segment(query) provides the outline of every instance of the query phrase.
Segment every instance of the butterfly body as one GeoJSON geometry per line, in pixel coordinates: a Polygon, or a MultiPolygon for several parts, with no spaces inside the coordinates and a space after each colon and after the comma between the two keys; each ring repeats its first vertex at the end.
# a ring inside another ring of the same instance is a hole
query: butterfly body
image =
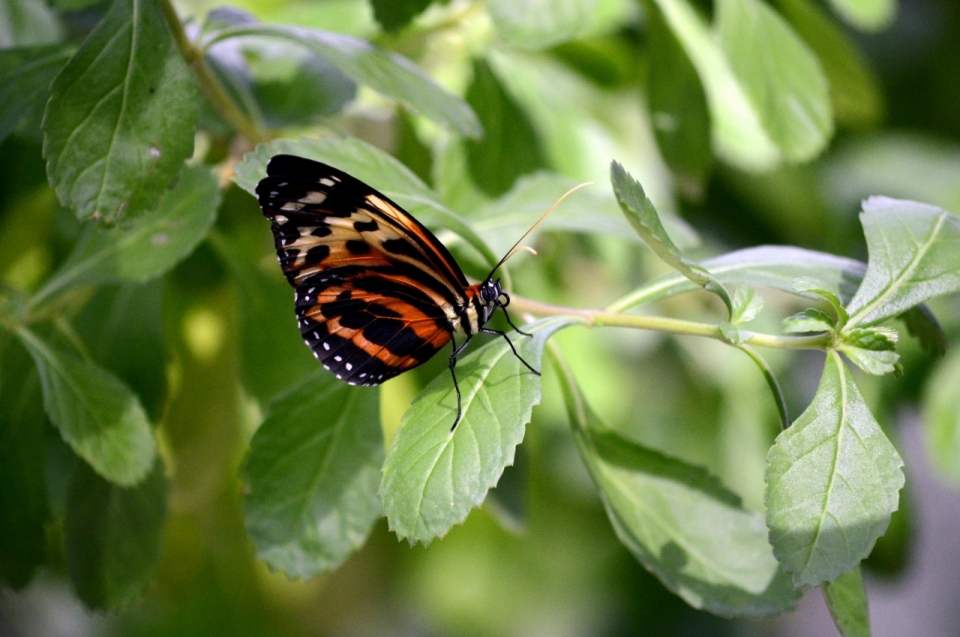
{"type": "Polygon", "coordinates": [[[484,327],[496,309],[507,307],[509,299],[493,276],[471,286],[452,256],[433,234],[388,197],[347,174],[323,163],[288,155],[277,155],[268,162],[267,177],[258,183],[257,194],[262,211],[271,222],[278,259],[288,281],[295,289],[295,308],[301,335],[318,360],[340,379],[355,385],[377,385],[428,360],[449,342],[454,341],[450,367],[459,398],[454,368],[457,356],[474,335],[485,332],[507,335],[484,327]],[[457,336],[465,338],[458,347],[457,336]]]}

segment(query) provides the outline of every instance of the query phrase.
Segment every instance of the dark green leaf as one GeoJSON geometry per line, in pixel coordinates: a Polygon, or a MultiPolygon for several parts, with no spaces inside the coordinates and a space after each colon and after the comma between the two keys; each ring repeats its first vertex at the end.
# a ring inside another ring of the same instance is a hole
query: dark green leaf
{"type": "Polygon", "coordinates": [[[882,535],[898,502],[898,492],[903,485],[902,460],[869,411],[850,373],[836,352],[829,352],[819,388],[811,404],[790,428],[780,434],[769,454],[766,481],[767,522],[775,555],[787,571],[792,573],[795,586],[817,585],[834,579],[857,566],[870,552],[878,536],[882,535]]]}
{"type": "Polygon", "coordinates": [[[473,79],[467,90],[466,99],[479,117],[485,133],[482,140],[466,142],[467,160],[473,181],[486,193],[495,197],[506,193],[520,175],[532,172],[545,166],[536,132],[526,114],[502,85],[486,61],[476,60],[473,69],[473,79]]]}
{"type": "Polygon", "coordinates": [[[774,558],[766,539],[761,516],[743,508],[739,498],[705,470],[643,447],[618,435],[596,415],[584,399],[570,371],[560,366],[559,377],[579,449],[590,473],[600,490],[607,513],[619,538],[643,565],[690,604],[724,616],[752,616],[780,612],[789,609],[799,596],[774,558]]]}
{"type": "Polygon", "coordinates": [[[835,326],[835,322],[832,318],[820,311],[815,309],[807,309],[802,312],[789,317],[783,320],[784,332],[788,334],[799,333],[822,332],[830,332],[834,330],[835,326]]]}
{"type": "Polygon", "coordinates": [[[597,0],[488,0],[487,9],[499,34],[509,43],[519,47],[533,49],[545,48],[573,38],[588,25],[597,0]]]}
{"type": "Polygon", "coordinates": [[[708,271],[684,255],[666,232],[655,207],[645,194],[641,185],[618,162],[611,162],[611,178],[617,199],[628,220],[640,236],[654,252],[669,265],[698,285],[709,291],[716,293],[724,301],[729,313],[733,313],[733,303],[722,283],[708,271]]]}
{"type": "Polygon", "coordinates": [[[960,350],[955,349],[938,367],[924,395],[923,406],[927,450],[933,465],[943,477],[956,484],[960,484],[960,390],[960,350]]]}
{"type": "Polygon", "coordinates": [[[36,569],[44,560],[46,547],[44,525],[48,517],[48,511],[44,472],[47,445],[46,440],[48,421],[43,411],[42,397],[37,371],[29,355],[17,341],[8,339],[0,351],[0,582],[15,589],[21,589],[29,583],[36,569]]]}
{"type": "Polygon", "coordinates": [[[99,473],[113,483],[124,486],[134,485],[144,478],[154,462],[156,447],[150,423],[138,398],[115,376],[93,364],[55,350],[24,328],[17,331],[22,342],[33,358],[39,372],[46,413],[69,445],[99,473]]]}
{"type": "Polygon", "coordinates": [[[44,153],[48,163],[48,175],[62,203],[73,209],[79,219],[93,218],[110,222],[139,215],[153,208],[179,175],[184,162],[192,153],[198,108],[195,80],[175,46],[155,0],[118,0],[54,81],[43,125],[45,134],[44,153]]]}
{"type": "Polygon", "coordinates": [[[432,0],[371,0],[375,19],[387,32],[395,33],[407,25],[418,15],[431,5],[432,0]]]}
{"type": "Polygon", "coordinates": [[[824,598],[831,615],[842,637],[870,637],[871,633],[870,627],[867,597],[860,569],[857,567],[832,581],[822,584],[824,598]]]}
{"type": "Polygon", "coordinates": [[[764,128],[788,161],[805,161],[814,157],[824,149],[833,132],[833,123],[826,79],[816,57],[796,34],[773,9],[760,0],[719,0],[717,7],[717,28],[721,44],[737,77],[742,84],[764,128]]]}
{"type": "Polygon", "coordinates": [[[925,352],[934,358],[942,357],[945,353],[949,344],[948,338],[936,318],[927,306],[919,305],[908,310],[898,317],[904,322],[909,334],[917,338],[925,352]]]}
{"type": "Polygon", "coordinates": [[[849,326],[877,323],[937,296],[957,292],[960,286],[960,218],[934,206],[883,197],[873,197],[864,202],[861,217],[869,253],[868,267],[862,285],[847,308],[851,316],[849,326]]]}
{"type": "Polygon", "coordinates": [[[86,229],[79,243],[67,260],[30,302],[36,305],[67,288],[84,284],[101,284],[125,282],[144,282],[160,276],[192,252],[196,246],[204,237],[215,218],[221,195],[215,177],[205,166],[193,166],[184,170],[175,189],[167,193],[155,211],[121,227],[102,229],[91,224],[86,229]]]}
{"type": "Polygon", "coordinates": [[[243,36],[255,36],[276,38],[300,44],[315,55],[325,60],[359,83],[364,84],[384,95],[404,102],[428,118],[467,136],[476,137],[483,133],[477,117],[462,99],[442,88],[407,59],[374,46],[368,42],[345,35],[298,27],[261,24],[233,27],[217,36],[217,40],[243,36]]]}
{"type": "Polygon", "coordinates": [[[63,30],[54,12],[49,8],[44,0],[0,0],[0,49],[47,44],[60,40],[63,34],[63,30]]]}
{"type": "Polygon", "coordinates": [[[321,371],[273,403],[267,417],[251,440],[251,452],[242,471],[249,490],[244,503],[248,531],[260,558],[292,578],[308,578],[337,567],[364,542],[381,510],[377,492],[384,455],[377,390],[350,386],[321,371]]]}
{"type": "MultiPolygon", "coordinates": [[[[445,535],[453,525],[463,523],[472,508],[480,505],[489,489],[495,486],[505,467],[513,462],[515,448],[521,441],[533,407],[540,399],[540,377],[529,371],[512,352],[503,338],[496,338],[458,361],[457,375],[462,396],[463,415],[455,430],[451,431],[456,414],[457,398],[451,378],[445,372],[433,380],[416,399],[406,413],[384,464],[381,491],[383,507],[391,528],[401,539],[428,544],[435,538],[445,535]]],[[[543,348],[550,334],[578,320],[560,317],[541,321],[523,328],[533,337],[511,336],[519,355],[535,368],[539,369],[543,348]]]]}
{"type": "Polygon", "coordinates": [[[163,527],[166,516],[167,485],[162,464],[158,459],[144,481],[136,487],[124,488],[106,481],[82,462],[78,467],[69,490],[64,528],[64,540],[68,573],[80,599],[90,608],[112,610],[127,607],[140,597],[155,574],[159,562],[163,527]]]}
{"type": "Polygon", "coordinates": [[[60,45],[45,46],[0,50],[0,142],[13,131],[24,119],[42,111],[48,98],[50,85],[70,56],[70,48],[60,45]]]}
{"type": "Polygon", "coordinates": [[[897,5],[895,0],[829,0],[836,12],[840,14],[847,22],[859,29],[866,31],[878,31],[889,25],[895,17],[897,5]]]}

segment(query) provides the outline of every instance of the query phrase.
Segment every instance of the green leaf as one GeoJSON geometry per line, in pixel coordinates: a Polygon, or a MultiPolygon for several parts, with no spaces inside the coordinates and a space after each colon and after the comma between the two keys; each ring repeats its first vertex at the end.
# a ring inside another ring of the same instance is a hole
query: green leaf
{"type": "Polygon", "coordinates": [[[783,321],[784,328],[783,331],[788,334],[818,332],[832,332],[835,327],[835,320],[824,313],[816,309],[812,308],[786,318],[783,321]]]}
{"type": "Polygon", "coordinates": [[[926,305],[919,305],[908,310],[898,317],[904,322],[909,334],[917,338],[923,350],[933,358],[943,357],[949,344],[948,338],[936,318],[926,305]]]}
{"type": "Polygon", "coordinates": [[[651,249],[670,266],[701,287],[718,295],[727,307],[729,313],[733,313],[733,303],[722,283],[708,271],[685,256],[668,235],[653,204],[646,196],[641,185],[618,162],[614,161],[611,164],[611,177],[613,188],[620,206],[630,223],[651,249]]]}
{"type": "MultiPolygon", "coordinates": [[[[455,430],[451,430],[456,414],[457,398],[450,376],[445,372],[433,380],[416,399],[405,414],[395,440],[387,452],[381,488],[384,512],[391,528],[401,539],[428,544],[465,520],[471,509],[480,505],[489,489],[495,486],[505,467],[513,462],[515,448],[521,441],[533,407],[540,399],[540,377],[529,371],[502,338],[497,338],[457,361],[457,376],[462,397],[463,414],[455,430]]],[[[568,317],[546,319],[523,328],[533,337],[511,335],[518,354],[538,370],[546,339],[556,331],[579,321],[568,317]]]]}
{"type": "Polygon", "coordinates": [[[433,0],[371,0],[374,16],[376,20],[386,32],[396,33],[405,27],[418,15],[428,8],[433,0]]]}
{"type": "Polygon", "coordinates": [[[923,407],[926,448],[929,456],[940,475],[955,484],[960,485],[960,391],[957,390],[960,385],[960,350],[955,349],[938,367],[926,389],[923,399],[923,407]]]}
{"type": "Polygon", "coordinates": [[[884,110],[883,96],[877,79],[856,46],[831,17],[816,3],[809,0],[777,0],[777,5],[785,17],[816,55],[827,79],[831,104],[837,124],[860,128],[872,127],[879,124],[884,110]]]}
{"type": "Polygon", "coordinates": [[[0,49],[47,44],[59,41],[63,36],[63,29],[54,12],[49,8],[44,0],[0,0],[0,49]]]}
{"type": "Polygon", "coordinates": [[[899,360],[899,356],[896,352],[890,351],[879,351],[851,346],[842,346],[837,349],[842,352],[854,363],[863,370],[873,375],[883,375],[898,371],[897,364],[899,360]]]}
{"type": "Polygon", "coordinates": [[[934,206],[883,197],[873,197],[864,202],[861,219],[866,237],[869,255],[868,266],[862,285],[847,308],[851,316],[849,326],[874,324],[896,315],[931,298],[960,291],[960,218],[934,206]]]}
{"type": "Polygon", "coordinates": [[[895,0],[829,0],[836,12],[846,21],[858,29],[865,31],[879,31],[892,23],[896,14],[897,5],[895,0]]]}
{"type": "Polygon", "coordinates": [[[762,309],[764,305],[763,298],[756,295],[755,289],[749,286],[739,286],[736,290],[733,299],[733,310],[731,318],[731,322],[737,325],[742,325],[753,321],[762,309]]]}
{"type": "Polygon", "coordinates": [[[205,166],[193,166],[184,170],[175,189],[167,193],[155,211],[123,226],[109,229],[98,228],[92,225],[86,228],[78,244],[65,263],[53,275],[30,302],[35,306],[66,289],[77,285],[134,282],[140,283],[159,277],[191,253],[203,238],[214,221],[220,201],[220,194],[215,176],[205,166]]]}
{"type": "Polygon", "coordinates": [[[258,146],[253,152],[245,154],[244,161],[236,166],[235,183],[253,195],[257,184],[266,174],[266,166],[270,158],[277,154],[289,154],[306,157],[327,163],[356,177],[387,196],[435,232],[442,228],[451,230],[484,256],[491,268],[500,260],[466,222],[437,201],[435,194],[405,166],[389,155],[357,139],[332,137],[317,139],[281,140],[258,146]]]}
{"type": "Polygon", "coordinates": [[[842,328],[849,320],[849,316],[839,295],[820,281],[810,276],[802,276],[793,281],[792,287],[796,292],[810,296],[818,297],[828,302],[833,308],[837,315],[837,325],[842,328]]]}
{"type": "Polygon", "coordinates": [[[315,55],[325,60],[359,83],[364,84],[385,96],[396,99],[415,109],[427,118],[469,137],[479,137],[483,131],[476,116],[466,102],[437,84],[406,58],[379,48],[365,41],[345,35],[300,27],[260,24],[238,26],[222,31],[211,40],[211,44],[230,38],[249,36],[276,38],[301,45],[315,55]]]}
{"type": "Polygon", "coordinates": [[[526,114],[502,85],[486,61],[476,60],[473,67],[473,79],[467,90],[466,99],[479,117],[485,133],[482,140],[470,140],[466,142],[467,161],[473,181],[490,196],[500,196],[508,191],[519,176],[546,166],[536,132],[526,114]]]}
{"type": "Polygon", "coordinates": [[[542,49],[572,39],[588,25],[597,0],[488,0],[487,8],[497,32],[510,44],[527,49],[542,49]]]}
{"type": "Polygon", "coordinates": [[[769,454],[766,481],[767,523],[774,552],[786,571],[792,573],[795,586],[817,585],[834,579],[857,566],[870,552],[877,538],[883,534],[898,503],[898,492],[904,483],[902,460],[869,411],[850,373],[836,352],[829,352],[818,391],[811,404],[790,428],[780,434],[769,454]]]}
{"type": "Polygon", "coordinates": [[[790,608],[799,596],[774,558],[766,539],[761,516],[743,508],[739,498],[705,470],[664,455],[621,437],[596,415],[586,402],[569,371],[559,366],[559,376],[578,447],[592,478],[600,489],[604,506],[618,536],[643,566],[655,574],[665,585],[695,607],[724,616],[752,616],[781,612],[790,608]]]}
{"type": "Polygon", "coordinates": [[[267,417],[252,439],[250,452],[242,472],[249,489],[244,501],[248,532],[260,558],[292,578],[309,578],[337,567],[365,541],[381,510],[377,491],[384,454],[377,391],[370,388],[352,387],[321,371],[272,403],[267,417]]]}
{"type": "Polygon", "coordinates": [[[39,371],[44,405],[47,415],[73,450],[107,480],[122,486],[131,486],[141,481],[153,465],[156,447],[150,423],[138,398],[115,376],[93,364],[55,350],[25,328],[19,328],[18,334],[22,343],[30,353],[39,371]]]}
{"type": "Polygon", "coordinates": [[[155,0],[118,0],[89,36],[53,83],[43,126],[45,134],[44,150],[48,175],[62,203],[72,209],[80,220],[92,218],[108,222],[138,216],[154,207],[179,174],[184,162],[192,153],[199,104],[193,76],[177,50],[155,0]]]}
{"type": "Polygon", "coordinates": [[[857,567],[832,581],[823,583],[822,587],[824,598],[831,615],[842,637],[871,637],[868,607],[868,601],[860,569],[857,567]]]}
{"type": "Polygon", "coordinates": [[[70,48],[60,45],[50,45],[14,49],[0,50],[0,141],[4,140],[25,119],[42,111],[48,98],[50,84],[70,57],[70,48]]]}
{"type": "Polygon", "coordinates": [[[159,563],[162,533],[166,515],[167,484],[161,463],[158,458],[144,481],[136,487],[124,488],[106,481],[83,463],[79,463],[70,486],[64,523],[64,540],[68,574],[80,598],[89,608],[111,610],[127,607],[140,598],[155,574],[159,563]]]}
{"type": "Polygon", "coordinates": [[[38,566],[44,561],[46,546],[44,526],[49,516],[45,479],[48,421],[44,413],[40,385],[36,369],[28,354],[16,340],[7,339],[0,351],[0,582],[16,590],[22,589],[30,582],[38,566]]]}
{"type": "Polygon", "coordinates": [[[741,83],[765,130],[788,161],[805,161],[814,157],[824,149],[833,132],[833,124],[826,79],[816,58],[806,45],[775,11],[759,0],[717,0],[717,29],[721,44],[737,77],[741,83]]]}

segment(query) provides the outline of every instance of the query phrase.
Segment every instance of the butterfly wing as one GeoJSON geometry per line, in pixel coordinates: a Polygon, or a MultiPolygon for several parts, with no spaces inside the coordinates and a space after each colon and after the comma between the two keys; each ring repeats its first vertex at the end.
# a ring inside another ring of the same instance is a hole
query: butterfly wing
{"type": "Polygon", "coordinates": [[[376,385],[429,359],[451,339],[451,320],[465,303],[466,279],[449,252],[428,230],[383,194],[331,166],[297,157],[280,154],[269,161],[266,177],[258,184],[257,195],[264,214],[270,220],[280,264],[289,282],[296,288],[296,313],[302,337],[325,367],[351,384],[376,385]]]}

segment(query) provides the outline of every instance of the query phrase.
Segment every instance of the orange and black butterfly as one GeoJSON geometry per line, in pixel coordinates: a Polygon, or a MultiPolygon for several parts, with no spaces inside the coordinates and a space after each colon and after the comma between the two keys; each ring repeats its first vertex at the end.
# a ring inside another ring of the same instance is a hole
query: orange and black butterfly
{"type": "Polygon", "coordinates": [[[338,169],[316,161],[289,155],[276,155],[268,162],[267,177],[260,181],[256,190],[262,213],[270,220],[279,262],[290,284],[295,288],[295,309],[302,338],[325,368],[352,385],[377,385],[432,358],[447,342],[453,342],[449,365],[458,399],[454,429],[462,416],[461,398],[455,370],[456,360],[476,333],[502,335],[520,361],[534,374],[540,373],[520,357],[506,333],[484,327],[498,307],[503,310],[509,324],[522,334],[505,313],[511,299],[493,276],[503,259],[483,282],[471,285],[448,250],[427,228],[383,194],[338,169]]]}

